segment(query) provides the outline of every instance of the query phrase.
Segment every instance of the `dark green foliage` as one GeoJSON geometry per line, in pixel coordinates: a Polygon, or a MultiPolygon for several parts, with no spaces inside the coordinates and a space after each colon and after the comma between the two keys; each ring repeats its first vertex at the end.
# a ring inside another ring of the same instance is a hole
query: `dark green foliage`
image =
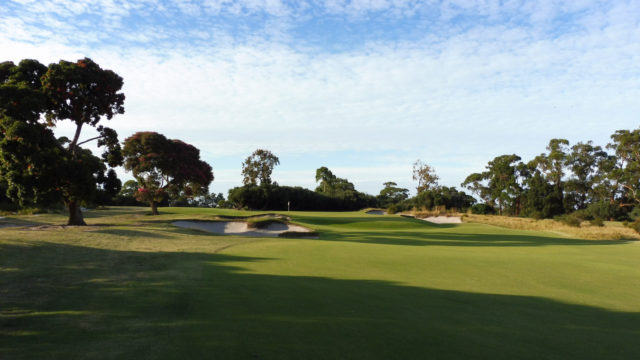
{"type": "Polygon", "coordinates": [[[495,209],[491,206],[487,204],[483,203],[478,203],[480,204],[475,204],[470,207],[471,213],[484,215],[495,214],[495,209]]]}
{"type": "Polygon", "coordinates": [[[105,167],[103,160],[111,166],[120,165],[122,160],[116,131],[102,126],[96,126],[103,116],[110,120],[115,114],[123,113],[124,94],[119,92],[122,86],[122,78],[110,70],[104,70],[91,60],[86,58],[73,63],[64,61],[46,67],[35,60],[23,60],[16,66],[10,62],[0,63],[0,126],[2,134],[0,138],[0,174],[7,182],[7,196],[22,206],[52,203],[63,199],[69,210],[68,225],[85,225],[79,207],[81,203],[93,201],[98,193],[97,188],[104,178],[105,167]],[[76,129],[73,139],[62,138],[56,139],[51,129],[58,121],[69,120],[75,123],[76,129]],[[79,146],[92,140],[98,140],[98,146],[106,149],[102,160],[79,146]],[[99,136],[80,142],[80,136],[83,125],[97,127],[99,136]],[[41,120],[46,113],[46,122],[41,120]]]}
{"type": "Polygon", "coordinates": [[[485,172],[472,174],[467,177],[461,186],[466,187],[480,197],[483,201],[489,205],[497,208],[500,215],[502,215],[504,211],[518,215],[519,209],[517,205],[522,189],[518,181],[521,165],[516,163],[522,159],[514,154],[512,155],[503,155],[495,158],[487,164],[485,172]]]}
{"type": "Polygon", "coordinates": [[[279,165],[279,158],[268,150],[259,149],[253,152],[243,163],[242,166],[243,184],[248,185],[261,185],[266,186],[271,184],[271,175],[273,170],[276,165],[279,165]]]}
{"type": "Polygon", "coordinates": [[[449,187],[441,186],[420,192],[413,200],[414,206],[419,208],[432,209],[435,207],[441,207],[443,206],[448,209],[454,209],[460,211],[465,211],[477,201],[471,196],[462,191],[458,191],[455,187],[449,187]]]}
{"type": "Polygon", "coordinates": [[[200,153],[198,149],[179,140],[167,139],[164,135],[153,132],[138,132],[125,140],[123,151],[125,158],[125,169],[132,172],[140,187],[135,195],[138,200],[150,204],[154,215],[158,214],[157,209],[158,204],[167,199],[169,194],[176,198],[196,196],[208,191],[208,187],[214,178],[211,166],[200,159],[200,153]]]}
{"type": "Polygon", "coordinates": [[[357,210],[368,207],[374,207],[376,204],[376,198],[370,195],[358,192],[353,193],[351,197],[332,197],[300,187],[276,186],[278,185],[264,186],[248,185],[241,187],[237,187],[229,190],[228,202],[235,204],[236,208],[246,208],[260,210],[287,210],[290,202],[290,209],[298,211],[335,210],[357,210]]]}
{"type": "Polygon", "coordinates": [[[614,203],[613,204],[608,201],[598,201],[600,202],[595,202],[589,205],[585,211],[585,212],[589,219],[598,218],[608,220],[624,220],[627,218],[626,209],[618,204],[614,203]]]}
{"type": "Polygon", "coordinates": [[[548,183],[539,171],[535,170],[532,176],[525,180],[526,188],[523,193],[522,200],[522,214],[536,219],[547,218],[551,218],[564,213],[564,209],[562,203],[562,197],[558,192],[558,188],[548,183]]]}
{"type": "Polygon", "coordinates": [[[581,217],[576,214],[566,214],[564,215],[560,215],[555,217],[554,219],[561,222],[566,225],[576,227],[580,227],[582,221],[581,217]]]}
{"type": "Polygon", "coordinates": [[[404,188],[399,188],[395,182],[386,182],[383,189],[382,189],[377,197],[378,201],[378,206],[384,208],[390,207],[391,205],[396,204],[408,199],[409,195],[409,190],[404,188]]]}

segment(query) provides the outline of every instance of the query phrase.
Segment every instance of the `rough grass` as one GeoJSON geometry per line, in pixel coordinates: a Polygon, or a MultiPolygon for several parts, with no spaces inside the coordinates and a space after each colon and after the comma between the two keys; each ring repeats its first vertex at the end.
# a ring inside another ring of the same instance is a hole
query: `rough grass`
{"type": "Polygon", "coordinates": [[[640,269],[640,244],[635,241],[587,240],[541,232],[516,230],[476,223],[439,225],[397,216],[369,216],[361,212],[328,213],[290,212],[291,220],[318,231],[319,239],[256,238],[219,236],[172,226],[169,222],[182,219],[210,220],[223,216],[247,216],[261,213],[209,209],[161,208],[161,216],[149,216],[143,208],[116,208],[86,213],[87,227],[59,227],[66,221],[64,215],[27,216],[2,220],[33,225],[0,229],[0,359],[118,359],[125,358],[166,359],[204,358],[230,359],[356,359],[425,358],[448,359],[640,359],[640,269]]]}
{"type": "Polygon", "coordinates": [[[537,220],[528,218],[513,217],[493,215],[486,215],[466,214],[462,216],[463,222],[479,223],[521,230],[544,231],[553,232],[563,236],[597,240],[625,240],[629,239],[640,240],[640,235],[631,228],[625,227],[619,222],[604,222],[604,226],[600,226],[594,225],[587,221],[582,222],[580,227],[570,226],[558,221],[550,219],[537,220]]]}

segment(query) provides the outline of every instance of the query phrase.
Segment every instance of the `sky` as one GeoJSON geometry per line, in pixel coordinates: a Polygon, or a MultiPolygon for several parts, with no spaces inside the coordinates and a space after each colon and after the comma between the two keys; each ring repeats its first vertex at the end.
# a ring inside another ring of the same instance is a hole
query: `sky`
{"type": "MultiPolygon", "coordinates": [[[[279,184],[315,188],[315,169],[326,165],[335,175],[352,181],[358,190],[377,195],[385,182],[392,181],[415,192],[411,165],[418,159],[434,167],[442,185],[458,187],[468,174],[483,171],[487,162],[500,155],[516,153],[526,161],[543,152],[550,138],[566,138],[572,144],[591,140],[604,147],[613,131],[640,127],[640,1],[558,0],[211,0],[0,0],[0,61],[33,58],[45,64],[88,57],[124,78],[125,113],[105,122],[124,139],[138,131],[154,131],[199,147],[202,158],[214,168],[215,179],[209,191],[226,193],[229,188],[241,185],[241,162],[257,148],[269,149],[281,159],[272,176],[279,184]]],[[[68,135],[72,130],[68,122],[60,122],[55,132],[68,135]]],[[[131,179],[131,174],[119,169],[120,178],[131,179]]]]}

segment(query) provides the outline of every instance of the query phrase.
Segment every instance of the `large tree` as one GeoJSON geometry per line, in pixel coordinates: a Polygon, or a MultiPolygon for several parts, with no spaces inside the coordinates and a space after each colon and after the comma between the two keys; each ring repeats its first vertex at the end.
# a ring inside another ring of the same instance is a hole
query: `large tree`
{"type": "Polygon", "coordinates": [[[123,113],[124,94],[120,93],[123,82],[121,77],[110,70],[101,69],[92,59],[85,58],[75,62],[61,61],[46,67],[35,60],[23,60],[18,65],[8,62],[0,64],[0,125],[3,134],[0,140],[0,173],[8,182],[8,195],[22,205],[46,202],[61,198],[69,209],[68,225],[85,225],[80,208],[80,202],[90,200],[96,193],[97,183],[107,179],[104,175],[106,168],[103,162],[111,166],[120,165],[122,160],[116,131],[97,124],[105,117],[110,120],[115,114],[123,113]],[[72,121],[76,126],[73,138],[56,138],[52,130],[57,123],[66,120],[72,121]],[[101,160],[79,145],[97,140],[97,146],[106,149],[101,160]],[[79,139],[84,125],[96,128],[98,135],[86,140],[79,139]]]}
{"type": "Polygon", "coordinates": [[[123,151],[125,158],[125,169],[132,172],[140,186],[137,196],[138,200],[150,204],[153,216],[158,214],[158,205],[169,193],[176,194],[180,193],[189,196],[198,194],[208,187],[214,178],[211,166],[200,159],[200,153],[198,149],[191,145],[178,140],[167,139],[164,135],[154,132],[138,132],[125,140],[123,151]]]}
{"type": "Polygon", "coordinates": [[[248,185],[256,185],[259,183],[261,187],[271,185],[271,175],[275,166],[279,164],[279,159],[270,150],[258,149],[251,154],[250,156],[246,158],[242,165],[243,184],[248,185]]]}
{"type": "Polygon", "coordinates": [[[612,142],[606,146],[615,152],[616,160],[612,165],[609,177],[616,186],[620,188],[620,207],[628,207],[640,204],[640,128],[632,131],[626,130],[618,130],[611,136],[612,142]]]}
{"type": "Polygon", "coordinates": [[[519,182],[519,169],[523,168],[517,163],[522,159],[518,156],[513,154],[499,156],[488,162],[485,172],[470,174],[461,185],[467,188],[480,197],[487,203],[492,206],[497,205],[500,215],[502,215],[504,209],[507,208],[513,209],[517,214],[519,197],[522,192],[522,188],[519,182]]]}

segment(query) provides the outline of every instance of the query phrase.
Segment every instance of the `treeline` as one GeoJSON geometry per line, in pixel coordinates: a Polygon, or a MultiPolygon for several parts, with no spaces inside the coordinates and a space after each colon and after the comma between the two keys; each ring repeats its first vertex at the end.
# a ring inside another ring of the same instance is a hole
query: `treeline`
{"type": "Polygon", "coordinates": [[[592,141],[581,142],[571,145],[567,139],[552,139],[543,153],[528,161],[522,161],[521,157],[515,154],[499,156],[488,162],[485,172],[470,174],[462,184],[483,201],[483,212],[537,218],[555,218],[575,223],[581,220],[632,220],[636,218],[635,212],[640,201],[640,129],[636,130],[618,130],[611,137],[611,142],[605,146],[594,145],[592,141]]]}

